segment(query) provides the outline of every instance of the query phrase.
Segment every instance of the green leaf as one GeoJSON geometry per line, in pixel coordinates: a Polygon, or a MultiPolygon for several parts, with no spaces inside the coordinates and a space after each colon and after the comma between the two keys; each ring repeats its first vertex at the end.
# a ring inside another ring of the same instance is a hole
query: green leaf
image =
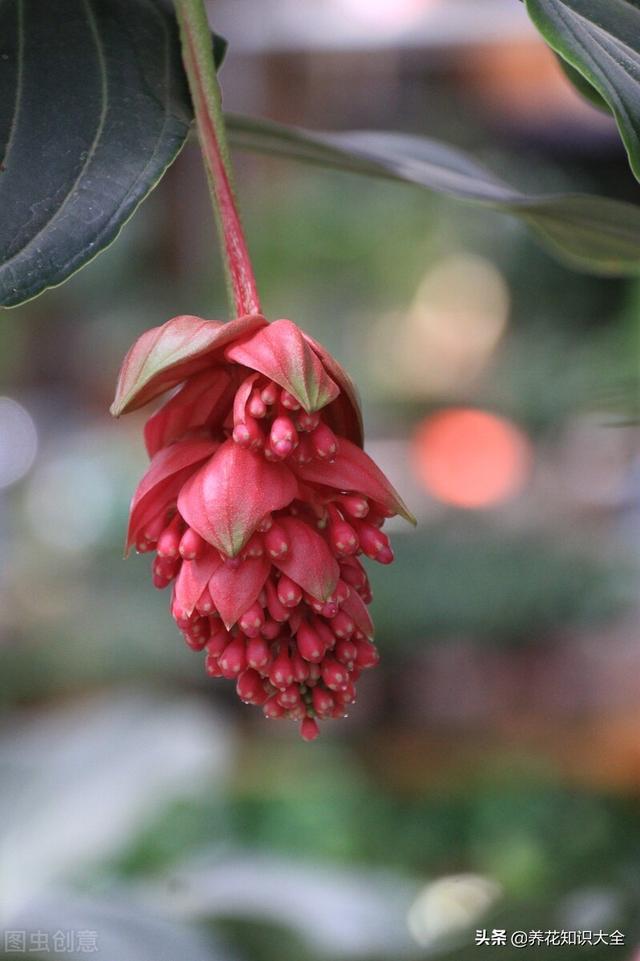
{"type": "MultiPolygon", "coordinates": [[[[177,26],[169,9],[155,0],[0,0],[0,306],[15,306],[60,283],[108,246],[181,149],[193,118],[181,62],[177,26]]],[[[216,38],[217,57],[224,56],[225,42],[216,38]]]]}
{"type": "Polygon", "coordinates": [[[405,182],[517,216],[543,238],[563,259],[580,268],[604,274],[623,274],[640,270],[640,207],[602,197],[580,194],[524,194],[495,176],[463,152],[424,137],[390,132],[356,131],[340,133],[317,133],[238,116],[229,116],[228,121],[232,143],[241,148],[283,156],[329,168],[405,182]]]}
{"type": "Polygon", "coordinates": [[[556,55],[556,60],[562,71],[580,95],[590,102],[595,107],[608,113],[611,112],[608,104],[597,91],[578,70],[560,56],[556,55]]]}
{"type": "Polygon", "coordinates": [[[527,9],[533,22],[551,48],[573,68],[584,80],[577,87],[588,96],[588,87],[594,88],[597,93],[590,96],[592,100],[599,94],[615,116],[635,177],[640,180],[640,0],[525,0],[527,9]]]}

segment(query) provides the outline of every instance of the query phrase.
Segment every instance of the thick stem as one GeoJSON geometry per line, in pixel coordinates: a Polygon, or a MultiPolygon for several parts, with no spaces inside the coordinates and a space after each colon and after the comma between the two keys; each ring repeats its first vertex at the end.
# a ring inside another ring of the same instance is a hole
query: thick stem
{"type": "Polygon", "coordinates": [[[213,56],[212,39],[203,0],[174,0],[177,17],[180,27],[183,59],[194,107],[199,138],[221,241],[229,301],[232,314],[238,316],[261,311],[255,279],[232,185],[232,170],[221,104],[221,98],[213,56]]]}

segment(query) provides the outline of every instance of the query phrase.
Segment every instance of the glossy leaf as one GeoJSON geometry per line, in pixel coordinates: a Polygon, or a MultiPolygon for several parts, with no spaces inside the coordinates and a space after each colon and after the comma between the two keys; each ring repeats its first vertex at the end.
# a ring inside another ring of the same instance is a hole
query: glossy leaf
{"type": "Polygon", "coordinates": [[[588,94],[588,86],[594,88],[614,114],[636,178],[640,180],[640,0],[526,0],[527,9],[535,25],[546,41],[584,80],[577,84],[582,93],[588,94]]]}
{"type": "Polygon", "coordinates": [[[407,183],[517,216],[545,240],[562,258],[583,269],[606,274],[623,274],[640,270],[640,208],[623,202],[586,194],[526,194],[491,173],[463,152],[425,137],[391,132],[355,131],[340,133],[317,133],[232,115],[229,120],[233,144],[244,149],[278,155],[334,169],[407,183]]]}
{"type": "MultiPolygon", "coordinates": [[[[60,283],[108,246],[181,149],[191,124],[192,112],[181,60],[176,22],[168,7],[156,0],[0,0],[0,306],[15,306],[60,283]]],[[[224,54],[224,40],[213,45],[219,58],[224,54]]]]}

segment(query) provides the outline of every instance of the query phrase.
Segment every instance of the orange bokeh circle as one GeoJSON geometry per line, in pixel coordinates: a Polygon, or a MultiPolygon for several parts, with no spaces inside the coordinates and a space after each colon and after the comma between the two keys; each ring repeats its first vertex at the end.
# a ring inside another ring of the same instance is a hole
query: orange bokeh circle
{"type": "Polygon", "coordinates": [[[418,427],[412,445],[412,454],[414,469],[420,481],[431,495],[444,502],[461,508],[476,509],[494,506],[517,494],[525,484],[530,472],[532,457],[531,446],[526,436],[516,425],[501,417],[489,412],[471,408],[449,408],[426,418],[418,427]]]}

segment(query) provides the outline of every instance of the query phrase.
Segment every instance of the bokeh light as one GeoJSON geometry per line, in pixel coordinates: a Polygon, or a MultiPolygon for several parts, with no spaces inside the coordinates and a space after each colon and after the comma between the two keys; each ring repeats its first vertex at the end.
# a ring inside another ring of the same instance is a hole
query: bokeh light
{"type": "Polygon", "coordinates": [[[460,252],[439,260],[423,276],[410,306],[404,315],[381,318],[372,343],[371,361],[377,380],[395,395],[452,398],[458,395],[462,383],[468,390],[484,371],[507,325],[510,303],[510,294],[504,277],[490,261],[478,256],[460,252]]]}
{"type": "Polygon", "coordinates": [[[407,921],[411,935],[420,946],[426,948],[437,945],[439,941],[455,935],[477,922],[500,897],[502,893],[500,885],[491,879],[473,874],[450,875],[429,883],[419,893],[408,912],[407,921]]]}
{"type": "Polygon", "coordinates": [[[25,507],[27,521],[34,536],[53,551],[73,554],[87,549],[100,541],[108,527],[113,508],[114,494],[106,463],[90,445],[86,436],[80,434],[75,441],[43,462],[32,478],[27,491],[25,507]]]}
{"type": "Polygon", "coordinates": [[[8,487],[27,474],[36,456],[38,440],[34,421],[26,409],[16,401],[8,397],[0,397],[0,489],[8,487]]]}
{"type": "Polygon", "coordinates": [[[436,5],[440,0],[336,0],[337,5],[341,7],[343,12],[350,16],[366,21],[367,25],[399,27],[405,27],[414,21],[427,9],[436,5]]]}
{"type": "Polygon", "coordinates": [[[468,408],[450,408],[428,417],[420,425],[415,435],[412,450],[414,468],[419,479],[429,493],[441,501],[461,508],[476,509],[494,506],[517,494],[523,487],[529,475],[532,457],[530,444],[524,434],[516,425],[490,412],[468,408]]]}

